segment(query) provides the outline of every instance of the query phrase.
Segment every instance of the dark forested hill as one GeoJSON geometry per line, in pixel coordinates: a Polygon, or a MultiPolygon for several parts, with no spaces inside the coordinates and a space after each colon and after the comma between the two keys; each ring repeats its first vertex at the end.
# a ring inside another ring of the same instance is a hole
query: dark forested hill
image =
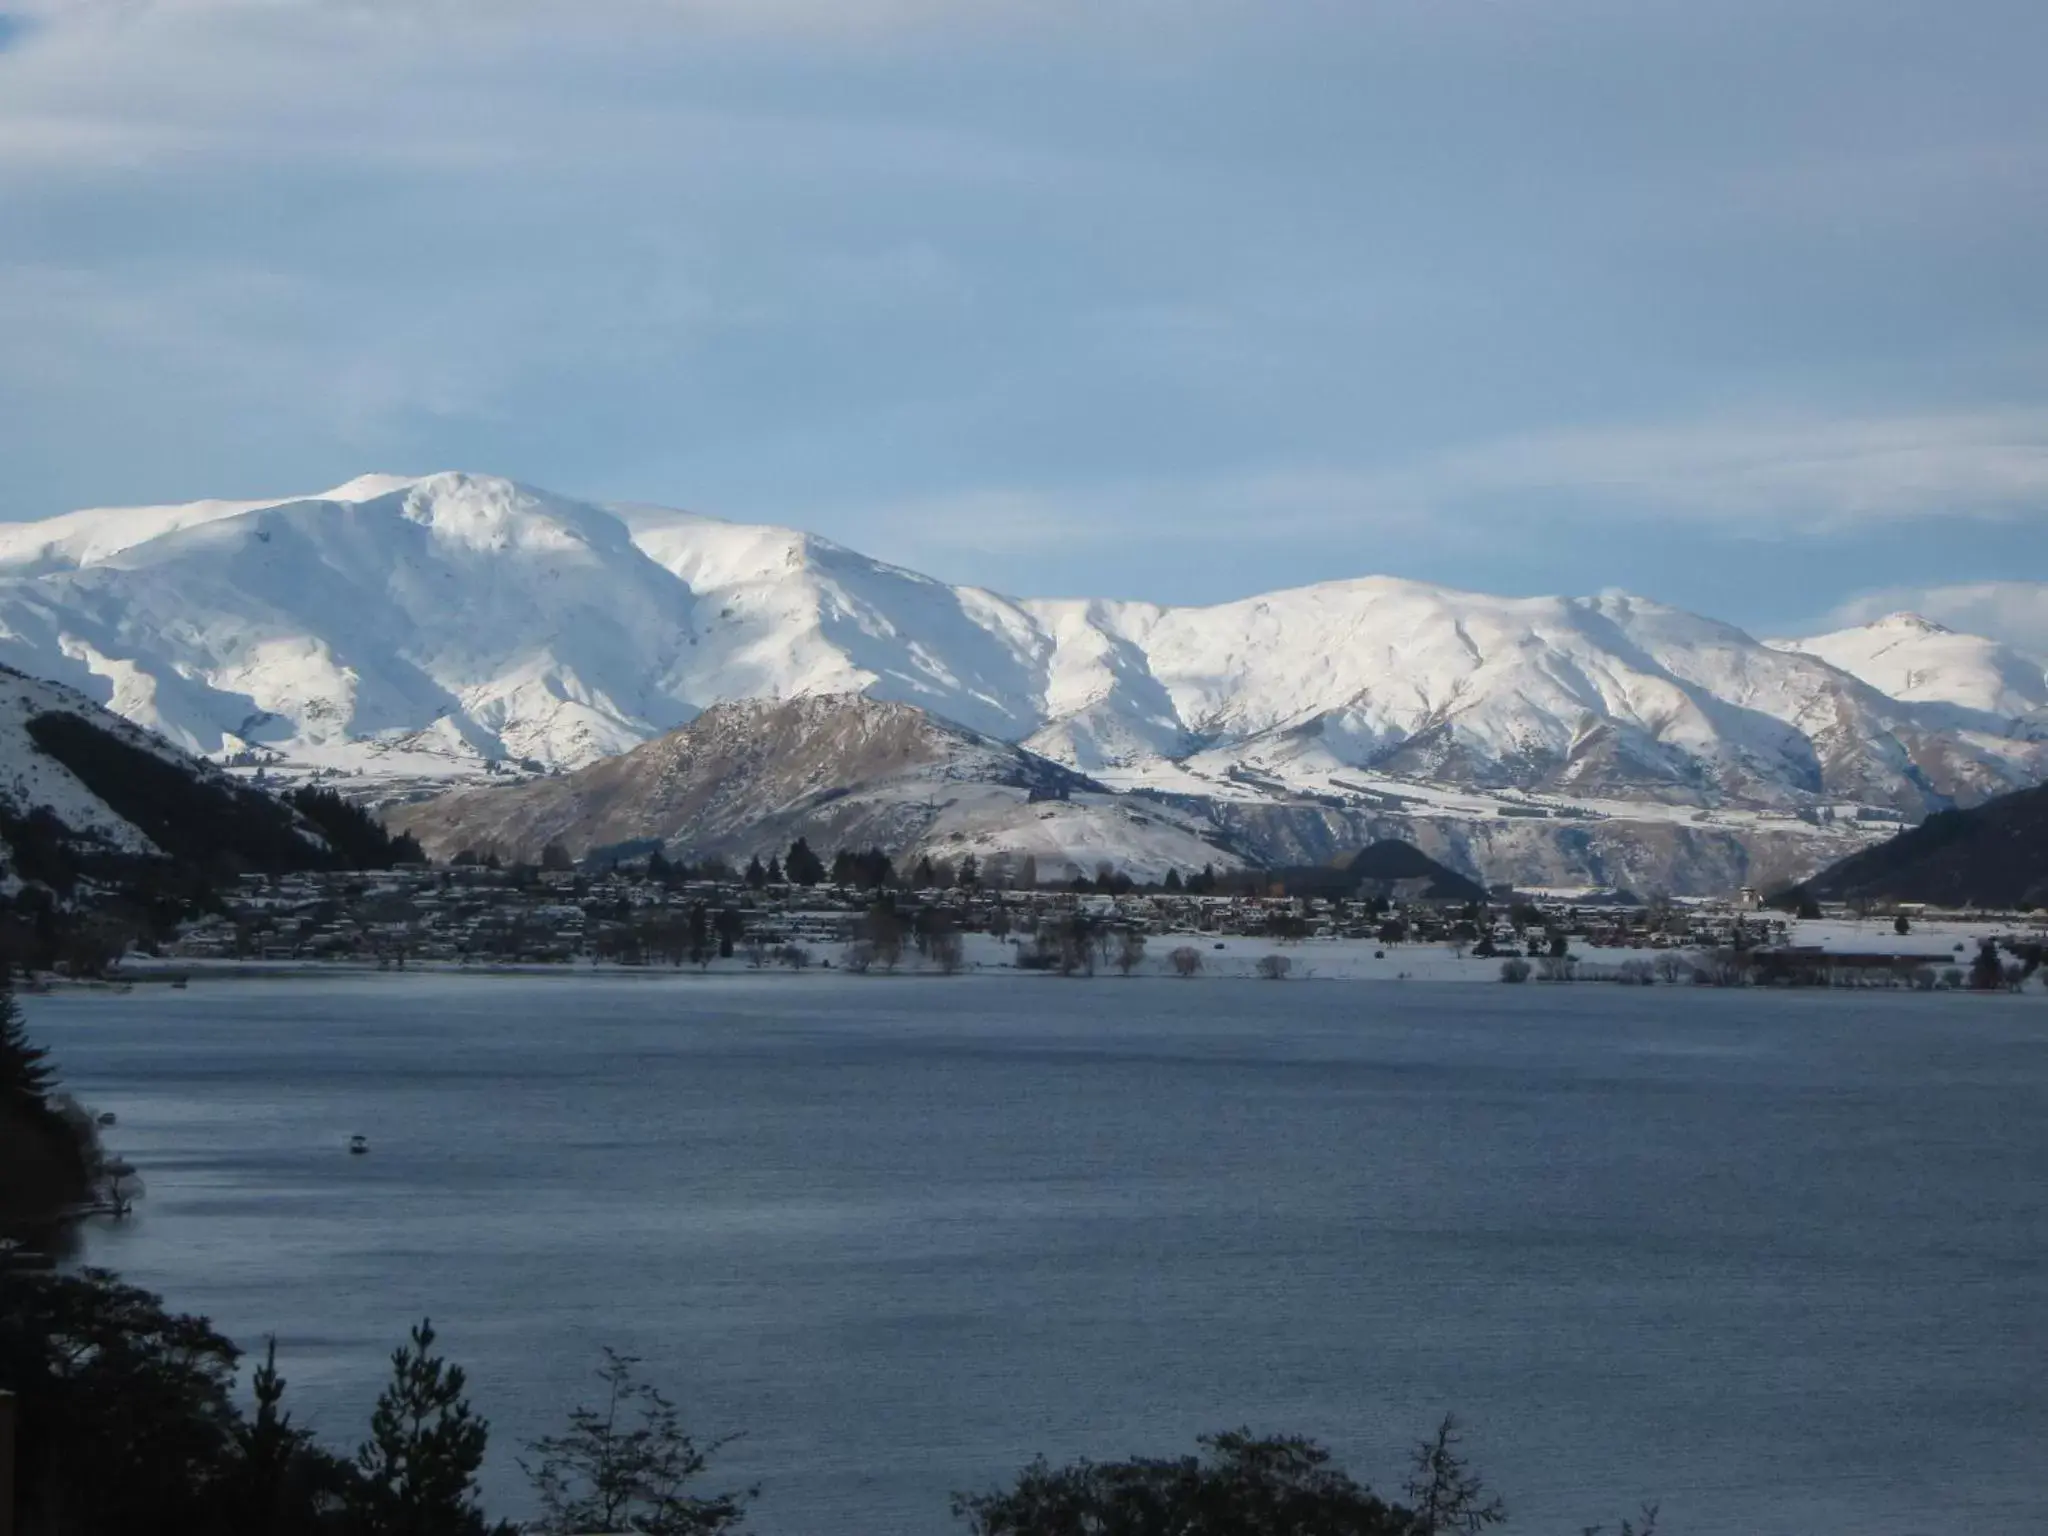
{"type": "Polygon", "coordinates": [[[1828,901],[1902,901],[2004,909],[2048,906],[2048,787],[2035,787],[1999,797],[1974,808],[1941,812],[1889,841],[1846,858],[1818,874],[1790,894],[1828,901]]]}
{"type": "Polygon", "coordinates": [[[1270,871],[1270,882],[1280,884],[1288,894],[1352,899],[1363,895],[1468,902],[1484,901],[1487,892],[1476,882],[1436,861],[1413,844],[1396,839],[1384,839],[1341,856],[1325,865],[1291,867],[1270,871]]]}

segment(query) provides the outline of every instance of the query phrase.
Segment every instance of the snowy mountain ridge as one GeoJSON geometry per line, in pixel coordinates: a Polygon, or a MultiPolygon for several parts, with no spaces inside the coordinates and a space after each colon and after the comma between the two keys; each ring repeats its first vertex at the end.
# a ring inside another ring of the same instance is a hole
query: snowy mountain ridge
{"type": "Polygon", "coordinates": [[[1909,702],[1952,705],[1990,717],[2021,719],[2048,710],[2048,682],[2041,662],[1997,641],[1959,632],[1914,613],[1901,611],[1859,626],[1811,637],[1765,642],[1775,648],[1814,656],[1854,675],[1890,697],[1909,702]]]}
{"type": "Polygon", "coordinates": [[[1889,807],[1908,816],[2041,780],[2048,768],[2038,717],[2048,698],[2039,666],[1976,637],[1863,631],[1764,645],[1735,627],[1629,595],[1504,599],[1372,575],[1195,608],[1115,601],[1022,599],[937,581],[793,528],[743,525],[665,508],[594,505],[482,475],[448,474],[365,477],[313,498],[86,511],[0,531],[0,661],[71,685],[190,750],[211,755],[256,749],[347,772],[462,778],[499,759],[570,770],[634,748],[722,701],[852,693],[905,703],[1120,785],[1222,794],[1394,795],[1435,786],[1499,795],[1786,815],[1838,804],[1889,807]]]}

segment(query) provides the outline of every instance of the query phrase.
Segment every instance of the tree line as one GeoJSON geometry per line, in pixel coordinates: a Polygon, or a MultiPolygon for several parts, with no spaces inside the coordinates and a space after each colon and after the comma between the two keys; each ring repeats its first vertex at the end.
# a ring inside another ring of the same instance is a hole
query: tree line
{"type": "Polygon", "coordinates": [[[692,883],[745,884],[757,890],[768,886],[829,884],[866,891],[1005,888],[1123,895],[1137,891],[1197,895],[1270,895],[1274,876],[1249,869],[1220,874],[1211,863],[1185,876],[1171,868],[1158,881],[1140,882],[1107,861],[1098,861],[1092,875],[1069,865],[1070,873],[1054,882],[1042,882],[1037,857],[996,855],[985,861],[970,851],[957,860],[925,854],[903,866],[881,847],[839,848],[828,862],[800,836],[783,852],[763,858],[756,851],[741,868],[718,852],[695,857],[672,856],[654,839],[609,845],[589,851],[580,861],[559,838],[544,845],[537,863],[508,861],[496,850],[465,848],[451,858],[452,867],[506,870],[529,876],[541,872],[641,870],[651,880],[671,888],[692,883]]]}
{"type": "MultiPolygon", "coordinates": [[[[293,1419],[272,1338],[250,1376],[248,1408],[237,1400],[241,1351],[204,1318],[168,1312],[161,1298],[94,1267],[67,1274],[0,1262],[0,1387],[18,1397],[14,1526],[21,1536],[141,1536],[152,1532],[244,1536],[573,1536],[716,1536],[742,1528],[761,1485],[720,1486],[712,1462],[731,1437],[703,1440],[687,1429],[675,1401],[641,1376],[638,1359],[605,1349],[593,1398],[570,1409],[559,1429],[526,1443],[516,1458],[538,1517],[518,1525],[489,1517],[478,1486],[491,1428],[471,1403],[464,1370],[445,1356],[432,1321],[423,1318],[396,1349],[363,1437],[348,1451],[327,1448],[293,1419]]],[[[1384,1494],[1352,1476],[1314,1439],[1239,1429],[1203,1437],[1192,1454],[1028,1464],[1007,1485],[952,1495],[952,1513],[973,1536],[1467,1536],[1507,1523],[1505,1506],[1470,1468],[1449,1417],[1414,1448],[1398,1493],[1384,1494]]],[[[1656,1510],[1647,1507],[1638,1522],[1622,1521],[1616,1536],[1652,1536],[1656,1510]]]]}

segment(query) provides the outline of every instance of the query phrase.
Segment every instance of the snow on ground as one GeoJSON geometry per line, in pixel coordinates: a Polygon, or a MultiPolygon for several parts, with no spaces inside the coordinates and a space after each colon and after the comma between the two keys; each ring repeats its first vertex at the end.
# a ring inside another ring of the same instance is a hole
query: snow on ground
{"type": "Polygon", "coordinates": [[[178,757],[161,742],[58,685],[11,674],[0,674],[0,764],[4,764],[4,777],[0,777],[0,796],[19,812],[45,807],[76,834],[101,839],[119,851],[143,854],[156,853],[156,847],[145,834],[113,811],[68,769],[37,747],[26,729],[30,719],[53,712],[74,713],[136,745],[174,762],[178,757]]]}
{"type": "MultiPolygon", "coordinates": [[[[1202,963],[1191,982],[1256,979],[1261,959],[1277,954],[1289,963],[1283,982],[1501,983],[1501,959],[1476,957],[1441,944],[1406,944],[1339,938],[1280,943],[1267,938],[1186,933],[1148,935],[1143,960],[1130,979],[1180,980],[1169,956],[1182,946],[1195,949],[1202,963]]],[[[1817,945],[1834,953],[1875,953],[1924,956],[1929,964],[1968,964],[1982,938],[2028,932],[2009,922],[1955,920],[1917,924],[1910,936],[1895,935],[1889,921],[1812,920],[1790,924],[1791,945],[1817,945]]],[[[122,963],[125,974],[248,977],[353,972],[371,968],[368,963],[154,959],[133,955],[122,963]]],[[[1029,935],[996,938],[984,933],[963,934],[962,977],[1065,980],[1053,972],[1018,968],[1017,957],[1032,947],[1029,935]]],[[[1698,960],[1697,950],[1590,948],[1579,944],[1572,951],[1581,968],[1579,984],[1601,984],[1601,975],[1629,961],[1698,960]]],[[[481,976],[509,973],[567,977],[591,972],[590,965],[457,965],[445,962],[415,962],[409,969],[424,973],[459,972],[481,976]]],[[[804,940],[814,975],[823,967],[857,981],[845,968],[847,943],[804,940]]],[[[713,974],[790,975],[775,965],[755,973],[743,955],[712,962],[713,974]]],[[[944,979],[906,943],[896,974],[944,979]]],[[[603,974],[691,977],[695,967],[602,968],[603,974]]],[[[1124,981],[1113,965],[1098,961],[1094,981],[1124,981]]]]}
{"type": "Polygon", "coordinates": [[[983,862],[998,854],[1034,858],[1043,878],[1056,878],[1070,865],[1089,875],[1103,862],[1139,881],[1163,879],[1169,869],[1191,873],[1207,864],[1222,869],[1238,867],[1242,861],[1208,843],[1174,811],[1149,803],[1082,793],[1069,800],[1031,800],[1008,786],[946,786],[952,798],[918,845],[905,855],[906,864],[921,853],[957,860],[970,852],[983,862]]]}
{"type": "Polygon", "coordinates": [[[2048,940],[2048,920],[2038,915],[2030,920],[1909,919],[1910,932],[1897,934],[1893,918],[1797,920],[1790,924],[1790,945],[1816,946],[1830,953],[1882,954],[1961,958],[1965,962],[1975,954],[1981,939],[2024,933],[2048,940]]]}

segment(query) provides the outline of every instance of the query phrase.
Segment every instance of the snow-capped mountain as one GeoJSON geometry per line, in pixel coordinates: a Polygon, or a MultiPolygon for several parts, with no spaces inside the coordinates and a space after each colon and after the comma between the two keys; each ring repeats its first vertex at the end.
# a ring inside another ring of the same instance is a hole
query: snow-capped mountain
{"type": "Polygon", "coordinates": [[[192,750],[212,754],[257,748],[344,771],[459,777],[501,760],[574,770],[662,735],[720,701],[853,693],[907,704],[1129,789],[1146,788],[1248,807],[1290,799],[1453,818],[1563,814],[1685,823],[1887,807],[1909,817],[2041,779],[2048,752],[2017,705],[2042,695],[2040,671],[2013,670],[1998,689],[1931,667],[1878,671],[1835,642],[1772,647],[1722,623],[1624,594],[1510,600],[1377,576],[1338,581],[1206,607],[1024,599],[942,583],[793,529],[738,525],[666,508],[597,506],[488,477],[445,473],[414,479],[372,475],[313,498],[81,512],[0,532],[0,661],[67,682],[192,750]]]}
{"type": "Polygon", "coordinates": [[[2048,709],[2048,681],[2042,662],[1997,641],[1955,631],[1915,613],[1901,612],[1858,626],[1811,637],[1767,642],[1777,649],[1814,656],[1854,676],[1892,698],[1913,703],[1951,705],[1984,720],[2020,721],[2048,709]]]}
{"type": "Polygon", "coordinates": [[[533,862],[555,841],[577,857],[662,846],[672,854],[768,858],[802,837],[818,850],[880,846],[904,861],[974,856],[991,871],[1029,855],[1050,879],[1108,864],[1137,878],[1162,878],[1168,869],[1319,863],[1390,837],[1411,843],[1474,877],[1553,886],[1613,886],[1684,893],[1786,883],[1869,841],[1865,829],[1811,825],[1787,818],[1612,817],[1586,809],[1553,818],[1537,803],[1523,800],[1508,817],[1488,803],[1377,805],[1352,796],[1269,794],[1229,782],[1218,795],[1119,793],[1022,748],[949,724],[911,706],[842,694],[715,705],[683,729],[574,772],[506,786],[465,788],[387,811],[387,821],[441,859],[467,851],[533,862]]]}

